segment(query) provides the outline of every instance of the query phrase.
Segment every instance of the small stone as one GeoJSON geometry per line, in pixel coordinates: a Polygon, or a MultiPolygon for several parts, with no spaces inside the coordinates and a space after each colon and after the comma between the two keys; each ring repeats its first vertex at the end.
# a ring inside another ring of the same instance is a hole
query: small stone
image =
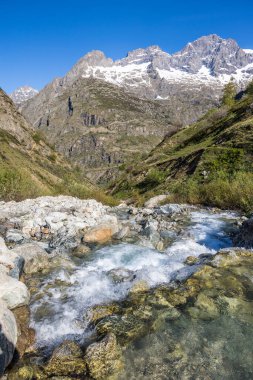
{"type": "Polygon", "coordinates": [[[91,249],[87,246],[83,244],[80,245],[73,250],[72,253],[73,256],[81,258],[85,256],[91,252],[91,249]]]}
{"type": "Polygon", "coordinates": [[[191,266],[195,264],[199,261],[198,257],[192,256],[188,256],[185,261],[184,263],[187,265],[191,266]]]}

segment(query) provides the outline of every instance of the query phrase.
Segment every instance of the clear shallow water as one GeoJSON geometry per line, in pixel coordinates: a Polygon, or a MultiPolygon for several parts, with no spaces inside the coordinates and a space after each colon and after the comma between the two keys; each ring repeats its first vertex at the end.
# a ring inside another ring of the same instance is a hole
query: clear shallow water
{"type": "Polygon", "coordinates": [[[186,314],[182,314],[180,318],[175,321],[169,321],[159,332],[150,334],[136,341],[126,349],[124,353],[125,365],[125,372],[118,377],[118,380],[230,380],[251,380],[253,377],[253,363],[252,359],[253,353],[252,343],[253,337],[253,329],[248,325],[226,315],[211,321],[195,320],[190,319],[186,314]]]}
{"type": "MultiPolygon", "coordinates": [[[[108,303],[125,298],[133,284],[140,280],[146,280],[151,287],[163,283],[168,283],[176,272],[185,267],[184,260],[189,256],[198,256],[202,254],[214,254],[218,249],[231,246],[231,242],[228,236],[228,230],[236,216],[231,213],[214,214],[208,211],[192,211],[190,225],[182,232],[174,243],[167,249],[165,253],[161,253],[155,250],[132,244],[121,244],[105,247],[91,254],[85,259],[77,264],[70,259],[70,268],[57,269],[41,280],[35,295],[33,296],[31,306],[31,326],[36,329],[37,345],[41,347],[50,347],[67,338],[73,338],[84,341],[89,338],[89,332],[84,333],[89,321],[89,309],[95,305],[108,303]],[[126,271],[125,281],[116,283],[111,274],[112,270],[126,271]]],[[[183,275],[189,274],[190,267],[187,268],[183,275]]]]}

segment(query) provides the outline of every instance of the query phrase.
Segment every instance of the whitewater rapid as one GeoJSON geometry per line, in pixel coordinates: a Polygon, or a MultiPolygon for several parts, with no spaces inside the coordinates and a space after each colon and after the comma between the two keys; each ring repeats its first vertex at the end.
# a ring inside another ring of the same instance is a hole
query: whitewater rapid
{"type": "Polygon", "coordinates": [[[31,326],[36,330],[36,342],[38,347],[48,347],[53,346],[65,339],[70,338],[83,342],[93,333],[87,328],[89,324],[89,311],[93,306],[101,304],[108,304],[125,298],[135,283],[141,280],[146,281],[151,288],[162,283],[169,283],[177,273],[183,272],[183,277],[190,273],[191,268],[183,263],[188,256],[198,256],[202,254],[215,254],[219,249],[228,247],[232,245],[229,233],[232,224],[236,218],[235,214],[230,212],[214,213],[209,210],[191,210],[190,217],[190,222],[184,230],[180,233],[172,244],[162,253],[156,250],[133,244],[122,243],[101,248],[88,255],[85,259],[76,261],[70,257],[68,264],[56,269],[46,276],[42,276],[39,283],[38,290],[32,298],[31,305],[31,326]],[[122,277],[122,281],[116,281],[112,274],[118,274],[122,277]]]}

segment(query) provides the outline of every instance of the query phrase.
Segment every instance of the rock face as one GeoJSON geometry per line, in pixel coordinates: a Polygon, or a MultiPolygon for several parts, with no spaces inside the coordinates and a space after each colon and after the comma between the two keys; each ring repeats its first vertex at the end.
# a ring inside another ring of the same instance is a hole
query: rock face
{"type": "Polygon", "coordinates": [[[126,92],[118,86],[95,79],[81,77],[65,86],[53,83],[49,85],[34,98],[22,106],[22,112],[31,122],[35,128],[44,132],[50,142],[54,143],[57,150],[74,162],[79,164],[89,174],[89,169],[95,169],[91,178],[105,179],[104,173],[109,170],[116,170],[123,162],[148,151],[158,144],[164,135],[178,129],[171,125],[171,119],[170,114],[164,106],[156,102],[138,98],[126,92]]]}
{"type": "Polygon", "coordinates": [[[9,311],[4,301],[0,301],[0,376],[2,376],[5,369],[11,361],[14,353],[15,348],[17,341],[17,328],[15,318],[11,311],[9,311]]]}
{"type": "Polygon", "coordinates": [[[32,98],[36,95],[37,95],[39,91],[29,86],[24,86],[17,88],[15,91],[10,94],[10,98],[18,105],[32,98]]]}
{"type": "MultiPolygon", "coordinates": [[[[0,198],[6,200],[33,198],[40,195],[48,195],[58,193],[64,194],[65,193],[70,194],[75,193],[75,186],[87,195],[90,193],[96,197],[96,187],[89,182],[81,173],[77,173],[68,161],[68,162],[50,146],[46,143],[42,133],[36,131],[26,119],[20,113],[11,99],[0,89],[0,134],[1,138],[0,153],[1,178],[0,185],[0,198]]],[[[15,236],[15,231],[11,232],[10,240],[21,239],[21,236],[15,236]]]]}

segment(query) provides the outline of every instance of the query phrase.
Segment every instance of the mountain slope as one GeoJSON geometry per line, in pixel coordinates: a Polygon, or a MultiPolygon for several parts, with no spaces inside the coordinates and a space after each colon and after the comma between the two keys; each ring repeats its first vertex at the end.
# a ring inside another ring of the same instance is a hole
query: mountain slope
{"type": "Polygon", "coordinates": [[[224,106],[210,111],[196,123],[179,131],[171,137],[166,137],[139,165],[135,164],[134,168],[129,167],[115,187],[111,189],[112,193],[122,196],[140,196],[144,198],[166,191],[171,193],[171,199],[196,203],[200,202],[224,207],[239,208],[247,210],[253,207],[253,82],[248,88],[246,94],[229,109],[224,106]]]}
{"type": "Polygon", "coordinates": [[[74,167],[69,164],[62,156],[58,154],[44,141],[43,137],[31,127],[24,118],[17,110],[10,98],[0,89],[0,190],[0,198],[5,200],[16,199],[16,200],[43,195],[51,195],[59,193],[78,195],[81,197],[86,197],[92,194],[100,196],[105,200],[109,200],[85,179],[79,176],[74,167]]]}
{"type": "Polygon", "coordinates": [[[136,98],[117,86],[101,81],[93,79],[80,78],[67,87],[59,88],[57,81],[49,85],[34,98],[22,107],[22,112],[32,123],[35,128],[42,131],[55,146],[56,150],[60,152],[86,170],[93,179],[105,181],[107,177],[117,174],[118,166],[134,157],[140,157],[143,153],[147,153],[159,143],[167,133],[174,131],[175,127],[170,124],[170,114],[165,107],[158,102],[136,98]]]}

